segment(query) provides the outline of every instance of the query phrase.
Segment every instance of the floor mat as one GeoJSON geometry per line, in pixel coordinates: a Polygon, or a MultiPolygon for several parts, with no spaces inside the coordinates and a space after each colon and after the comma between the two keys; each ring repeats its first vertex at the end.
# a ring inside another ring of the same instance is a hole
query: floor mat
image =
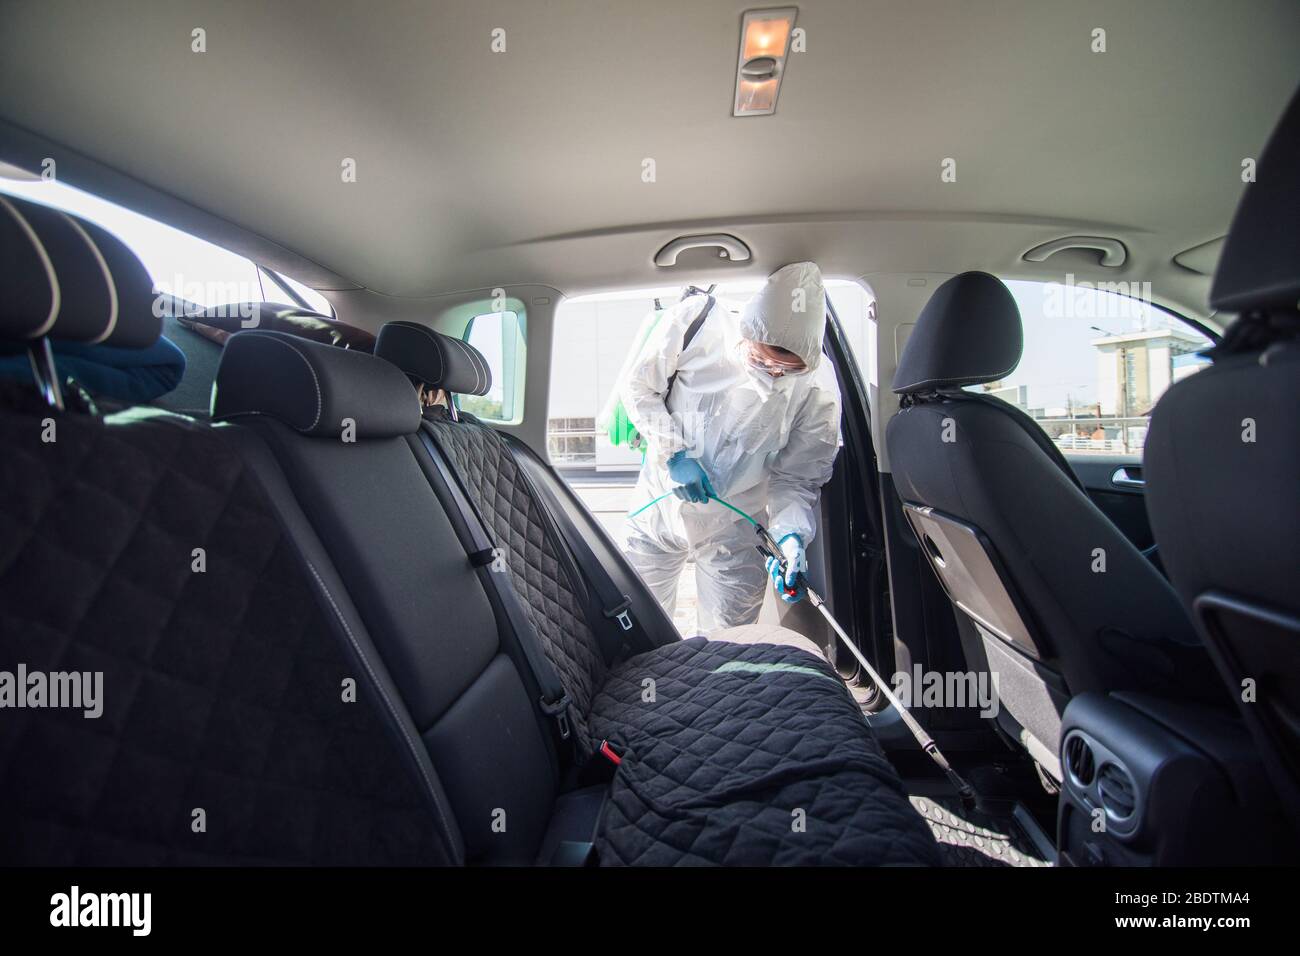
{"type": "Polygon", "coordinates": [[[958,798],[911,795],[908,799],[927,822],[939,844],[945,867],[1044,867],[1052,864],[1041,858],[1033,843],[1012,818],[990,818],[983,814],[966,810],[958,798]]]}

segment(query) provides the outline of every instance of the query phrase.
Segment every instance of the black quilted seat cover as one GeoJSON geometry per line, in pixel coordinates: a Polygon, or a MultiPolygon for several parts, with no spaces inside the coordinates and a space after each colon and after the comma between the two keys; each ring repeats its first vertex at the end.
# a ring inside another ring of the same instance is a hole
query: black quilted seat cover
{"type": "Polygon", "coordinates": [[[694,638],[637,655],[615,668],[595,700],[589,720],[594,740],[613,740],[625,750],[599,825],[596,843],[601,865],[939,865],[939,850],[928,827],[909,802],[902,783],[874,739],[855,702],[829,664],[805,651],[776,645],[727,643],[694,638]]]}
{"type": "Polygon", "coordinates": [[[597,843],[602,863],[659,865],[938,864],[938,849],[841,680],[823,660],[797,648],[693,639],[662,646],[607,669],[541,514],[502,435],[467,416],[455,423],[437,407],[425,413],[438,441],[500,546],[506,549],[514,583],[546,652],[574,702],[575,733],[589,750],[607,738],[630,749],[611,789],[597,843]],[[793,831],[794,810],[804,810],[805,831],[793,831]],[[653,681],[653,703],[642,699],[653,681]]]}
{"type": "Polygon", "coordinates": [[[546,531],[540,504],[534,500],[501,434],[465,415],[461,422],[452,422],[440,406],[426,411],[426,421],[432,425],[439,448],[446,454],[499,547],[505,548],[514,586],[548,658],[556,670],[573,704],[571,715],[579,741],[589,739],[585,718],[597,689],[605,682],[607,670],[596,638],[587,623],[579,597],[558,559],[556,543],[546,531]]]}
{"type": "Polygon", "coordinates": [[[348,665],[258,484],[217,432],[171,416],[114,423],[28,404],[25,393],[5,389],[0,401],[0,670],[102,671],[104,711],[99,719],[85,719],[81,711],[5,708],[0,718],[0,864],[421,864],[445,862],[430,817],[371,707],[366,684],[348,665]],[[342,680],[357,677],[358,702],[342,702],[342,680]],[[43,444],[41,419],[55,418],[57,441],[43,444]],[[206,572],[192,571],[194,548],[206,549],[206,572]],[[194,808],[206,813],[206,833],[192,829],[194,808]]]}

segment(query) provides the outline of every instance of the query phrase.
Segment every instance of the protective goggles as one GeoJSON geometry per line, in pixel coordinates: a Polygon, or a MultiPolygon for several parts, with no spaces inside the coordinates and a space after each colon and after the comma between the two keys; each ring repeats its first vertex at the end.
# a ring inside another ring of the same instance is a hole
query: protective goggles
{"type": "Polygon", "coordinates": [[[746,343],[746,359],[752,367],[776,377],[788,374],[794,374],[807,370],[804,361],[790,351],[767,344],[750,341],[746,343]]]}

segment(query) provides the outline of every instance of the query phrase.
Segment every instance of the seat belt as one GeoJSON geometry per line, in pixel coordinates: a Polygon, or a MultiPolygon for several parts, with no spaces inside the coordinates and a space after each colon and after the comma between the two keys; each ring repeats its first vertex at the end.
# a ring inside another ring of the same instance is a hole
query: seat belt
{"type": "MultiPolygon", "coordinates": [[[[594,629],[600,642],[607,664],[614,664],[631,655],[633,647],[633,640],[641,631],[630,609],[630,598],[619,589],[580,531],[571,527],[559,501],[550,488],[538,485],[527,472],[525,465],[512,450],[520,474],[533,499],[537,501],[543,517],[567,564],[584,582],[589,597],[594,592],[602,620],[598,622],[591,622],[592,614],[588,614],[589,623],[599,623],[594,629]]],[[[648,647],[643,635],[639,646],[648,647]]]]}
{"type": "Polygon", "coordinates": [[[445,505],[447,498],[464,520],[469,541],[461,541],[472,564],[481,571],[480,575],[496,592],[541,694],[538,704],[544,714],[555,721],[561,740],[569,740],[572,733],[568,713],[571,702],[556,671],[547,657],[514,587],[510,569],[495,570],[489,567],[500,555],[481,516],[463,491],[458,478],[448,465],[428,427],[422,423],[418,433],[434,464],[442,489],[435,488],[445,505]]]}

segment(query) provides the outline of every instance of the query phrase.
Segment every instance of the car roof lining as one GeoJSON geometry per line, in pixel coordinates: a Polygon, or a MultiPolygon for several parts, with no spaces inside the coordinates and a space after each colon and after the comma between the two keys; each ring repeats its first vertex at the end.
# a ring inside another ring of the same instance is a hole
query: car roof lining
{"type": "Polygon", "coordinates": [[[12,9],[0,45],[0,157],[24,165],[56,155],[61,179],[215,242],[315,287],[381,303],[386,318],[418,316],[447,292],[545,283],[569,295],[711,277],[755,277],[791,259],[816,258],[828,274],[981,269],[1009,276],[1144,281],[1187,314],[1207,318],[1208,278],[1174,263],[1177,254],[1223,235],[1242,191],[1241,158],[1256,156],[1291,90],[1300,49],[1300,8],[1289,2],[1261,2],[1244,19],[1232,4],[1155,0],[1139,5],[1107,0],[1085,11],[1018,0],[1000,3],[997,16],[961,0],[881,7],[831,0],[800,6],[809,52],[792,55],[776,116],[738,120],[728,115],[741,4],[708,6],[675,0],[642,7],[482,2],[465,9],[375,7],[330,0],[278,4],[177,2],[138,19],[64,0],[12,9]],[[652,254],[672,237],[705,230],[735,232],[755,250],[751,263],[726,265],[687,254],[674,269],[655,268],[652,254]],[[1038,243],[1077,233],[1117,237],[1131,252],[1123,269],[1103,269],[1081,256],[1025,264],[1019,256],[1038,243]],[[192,53],[188,38],[196,23],[208,29],[209,53],[192,53]],[[1091,53],[1090,30],[1104,23],[1111,52],[1091,53]],[[496,25],[507,29],[508,52],[493,56],[488,37],[496,25]],[[341,183],[342,158],[357,159],[357,183],[341,183]],[[940,161],[956,158],[957,182],[940,182],[940,161]],[[656,160],[656,183],[640,181],[645,158],[656,160]],[[520,108],[519,89],[539,92],[529,108],[520,108]],[[127,68],[147,57],[151,70],[127,68]]]}

